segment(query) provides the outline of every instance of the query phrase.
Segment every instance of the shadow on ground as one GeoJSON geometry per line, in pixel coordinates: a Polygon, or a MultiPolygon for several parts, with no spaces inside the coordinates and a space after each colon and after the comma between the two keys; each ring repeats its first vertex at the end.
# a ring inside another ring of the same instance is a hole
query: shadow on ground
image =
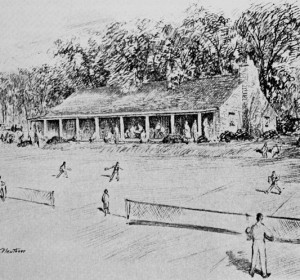
{"type": "MultiPolygon", "coordinates": [[[[237,252],[237,254],[236,254],[231,251],[227,251],[226,254],[228,257],[229,264],[226,266],[235,266],[238,271],[241,271],[248,274],[250,270],[251,266],[251,262],[247,259],[245,257],[245,253],[242,251],[237,252]]],[[[261,275],[261,271],[256,269],[255,268],[255,273],[259,275],[261,275]]]]}

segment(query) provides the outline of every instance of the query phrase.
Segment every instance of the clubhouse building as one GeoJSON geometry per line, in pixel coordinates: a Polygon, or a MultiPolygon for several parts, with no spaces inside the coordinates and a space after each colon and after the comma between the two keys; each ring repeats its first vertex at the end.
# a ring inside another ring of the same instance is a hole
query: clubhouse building
{"type": "Polygon", "coordinates": [[[112,87],[105,87],[94,89],[79,90],[66,99],[59,105],[55,107],[46,115],[30,119],[31,124],[38,128],[46,137],[60,136],[66,138],[76,137],[80,141],[86,141],[94,134],[99,140],[103,139],[108,131],[113,132],[113,127],[118,126],[120,133],[120,138],[124,140],[131,137],[129,132],[142,127],[149,139],[163,137],[155,133],[158,127],[163,127],[164,134],[182,134],[186,121],[191,128],[196,120],[198,135],[203,135],[210,139],[218,136],[225,131],[235,132],[239,129],[245,129],[254,135],[270,130],[276,129],[276,113],[262,93],[259,84],[258,71],[251,60],[245,65],[241,66],[238,75],[232,75],[208,77],[183,83],[174,89],[168,91],[166,82],[155,82],[142,85],[136,92],[124,93],[119,89],[112,87]]]}

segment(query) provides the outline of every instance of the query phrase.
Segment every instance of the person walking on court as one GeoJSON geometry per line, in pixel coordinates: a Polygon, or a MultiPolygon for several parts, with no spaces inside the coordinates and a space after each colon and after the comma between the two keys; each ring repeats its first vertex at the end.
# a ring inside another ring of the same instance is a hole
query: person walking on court
{"type": "Polygon", "coordinates": [[[276,143],[274,146],[274,148],[273,146],[271,153],[272,151],[272,158],[273,158],[277,155],[278,156],[280,152],[280,149],[276,143]]]}
{"type": "Polygon", "coordinates": [[[279,193],[278,192],[279,196],[281,194],[281,190],[278,185],[278,180],[279,182],[280,177],[276,175],[275,171],[273,171],[271,175],[271,176],[268,177],[268,183],[270,183],[271,184],[267,191],[264,192],[267,194],[268,194],[273,190],[271,189],[275,188],[277,189],[279,193]]]}
{"type": "Polygon", "coordinates": [[[263,158],[267,158],[268,156],[267,152],[268,154],[268,149],[267,142],[265,142],[261,150],[262,152],[262,156],[263,158]]]}
{"type": "Polygon", "coordinates": [[[105,189],[103,195],[102,195],[103,211],[106,217],[107,214],[110,214],[109,209],[109,196],[108,191],[109,190],[105,189]]]}
{"type": "Polygon", "coordinates": [[[266,239],[270,241],[274,241],[274,238],[272,234],[268,228],[262,223],[263,219],[263,214],[259,213],[258,213],[256,217],[257,222],[250,228],[246,228],[246,232],[248,235],[252,240],[252,253],[251,268],[249,272],[249,273],[253,278],[255,273],[256,263],[259,257],[259,260],[260,258],[262,277],[264,278],[268,278],[271,274],[272,273],[267,273],[267,260],[265,243],[265,239],[266,239]]]}
{"type": "Polygon", "coordinates": [[[65,178],[68,178],[66,163],[65,160],[62,165],[61,165],[59,169],[59,174],[55,177],[58,178],[63,174],[64,174],[65,178]]]}
{"type": "Polygon", "coordinates": [[[113,171],[110,177],[109,183],[110,182],[111,182],[116,174],[116,180],[119,181],[119,171],[120,169],[123,170],[119,165],[119,162],[116,163],[116,164],[109,168],[105,168],[105,170],[108,170],[113,168],[113,171]]]}
{"type": "Polygon", "coordinates": [[[4,201],[5,201],[7,194],[7,188],[5,182],[1,180],[1,175],[0,178],[0,198],[4,201]]]}

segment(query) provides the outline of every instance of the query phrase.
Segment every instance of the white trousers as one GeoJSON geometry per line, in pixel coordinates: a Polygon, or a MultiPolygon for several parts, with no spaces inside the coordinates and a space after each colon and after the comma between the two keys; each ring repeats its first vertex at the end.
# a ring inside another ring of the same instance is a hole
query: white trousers
{"type": "Polygon", "coordinates": [[[252,250],[252,255],[251,272],[253,273],[255,269],[258,257],[260,258],[261,268],[262,274],[265,275],[267,274],[267,261],[266,252],[265,241],[261,240],[255,240],[253,241],[252,250]]]}

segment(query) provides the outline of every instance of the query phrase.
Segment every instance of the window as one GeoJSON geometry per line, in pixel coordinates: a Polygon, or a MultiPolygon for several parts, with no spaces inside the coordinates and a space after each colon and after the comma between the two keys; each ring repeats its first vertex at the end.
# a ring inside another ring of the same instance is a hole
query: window
{"type": "Polygon", "coordinates": [[[234,112],[229,112],[229,126],[231,127],[236,125],[235,114],[234,112]]]}
{"type": "Polygon", "coordinates": [[[270,121],[270,117],[266,116],[264,117],[265,119],[265,127],[269,127],[270,121]]]}

